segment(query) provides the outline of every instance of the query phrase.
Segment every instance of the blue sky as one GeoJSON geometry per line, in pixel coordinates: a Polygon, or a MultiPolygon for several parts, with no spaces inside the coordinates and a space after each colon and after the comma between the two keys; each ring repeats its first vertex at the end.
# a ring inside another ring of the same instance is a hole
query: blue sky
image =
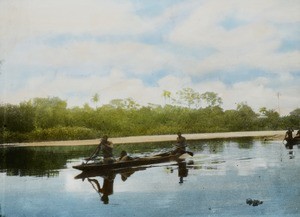
{"type": "Polygon", "coordinates": [[[164,0],[160,1],[140,0],[123,1],[119,0],[63,0],[59,1],[17,0],[0,0],[0,58],[2,62],[0,70],[0,103],[16,103],[36,97],[57,96],[67,101],[70,106],[80,106],[91,101],[92,96],[97,92],[100,96],[100,103],[104,104],[113,99],[130,97],[144,105],[148,103],[163,104],[162,92],[167,89],[174,94],[182,88],[189,87],[201,93],[208,91],[216,92],[223,98],[223,109],[235,109],[237,103],[245,102],[257,111],[261,107],[278,110],[278,104],[282,115],[300,107],[300,74],[300,3],[296,0],[268,0],[264,1],[232,0],[225,1],[219,0],[164,0]],[[280,98],[276,97],[280,92],[280,98]]]}

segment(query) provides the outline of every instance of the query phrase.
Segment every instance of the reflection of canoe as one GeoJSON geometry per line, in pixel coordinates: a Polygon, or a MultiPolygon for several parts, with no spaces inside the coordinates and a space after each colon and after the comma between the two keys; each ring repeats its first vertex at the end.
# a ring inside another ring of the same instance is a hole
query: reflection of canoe
{"type": "Polygon", "coordinates": [[[133,174],[134,172],[146,170],[149,166],[139,166],[137,167],[128,167],[116,169],[106,170],[100,170],[96,169],[92,170],[85,170],[81,173],[76,176],[75,175],[75,179],[81,179],[95,177],[101,176],[99,177],[104,177],[112,175],[121,174],[133,174]]]}
{"type": "Polygon", "coordinates": [[[94,163],[84,164],[73,166],[73,168],[84,171],[90,171],[95,170],[99,171],[115,169],[138,166],[154,164],[162,163],[166,162],[175,161],[181,160],[184,154],[172,154],[166,153],[164,154],[156,155],[148,157],[135,158],[131,160],[125,161],[119,161],[112,163],[94,163]]]}

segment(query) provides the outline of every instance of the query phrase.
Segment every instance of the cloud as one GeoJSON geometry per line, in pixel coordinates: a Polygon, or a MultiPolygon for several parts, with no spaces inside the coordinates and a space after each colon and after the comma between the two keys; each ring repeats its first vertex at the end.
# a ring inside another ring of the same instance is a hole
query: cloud
{"type": "Polygon", "coordinates": [[[294,31],[293,29],[299,25],[300,15],[296,12],[300,7],[296,1],[281,2],[283,1],[266,1],[262,2],[254,1],[206,1],[201,3],[191,11],[193,12],[169,33],[169,40],[175,44],[181,44],[182,46],[197,47],[199,50],[208,46],[216,51],[199,62],[196,66],[197,70],[209,72],[217,70],[228,69],[233,69],[243,65],[249,67],[263,69],[277,74],[283,71],[295,71],[300,69],[299,55],[299,51],[295,51],[283,53],[277,52],[285,39],[287,28],[279,25],[290,23],[289,31],[294,31]],[[239,24],[229,30],[222,26],[222,22],[228,18],[229,16],[239,24]]]}
{"type": "Polygon", "coordinates": [[[175,93],[184,87],[190,87],[202,93],[208,91],[217,92],[223,99],[225,109],[235,108],[237,102],[246,102],[256,109],[263,107],[278,109],[278,102],[285,114],[299,106],[299,74],[300,68],[299,41],[300,5],[297,0],[283,1],[275,0],[257,1],[236,0],[220,1],[215,0],[203,1],[192,0],[171,2],[157,4],[132,1],[92,0],[64,0],[60,1],[16,0],[2,0],[0,4],[0,60],[4,60],[0,69],[1,101],[15,103],[35,97],[57,96],[67,100],[70,106],[80,105],[89,102],[94,93],[100,93],[100,103],[108,103],[111,99],[131,97],[141,104],[154,103],[163,104],[162,93],[164,89],[175,93]],[[142,12],[149,9],[153,10],[145,14],[142,12]],[[281,94],[278,101],[277,92],[281,94]]]}
{"type": "Polygon", "coordinates": [[[139,34],[147,30],[148,25],[136,15],[133,12],[133,5],[129,2],[120,2],[105,0],[98,1],[94,0],[80,0],[74,1],[70,0],[54,1],[22,0],[24,1],[12,0],[5,0],[0,2],[0,44],[3,52],[8,53],[18,44],[30,39],[39,37],[64,34],[75,35],[81,34],[104,35],[112,35],[123,34],[132,35],[139,34]]]}

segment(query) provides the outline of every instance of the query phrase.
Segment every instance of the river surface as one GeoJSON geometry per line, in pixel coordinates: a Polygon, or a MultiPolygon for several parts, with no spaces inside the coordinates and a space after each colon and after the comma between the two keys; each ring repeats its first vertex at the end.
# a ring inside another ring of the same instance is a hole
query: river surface
{"type": "MultiPolygon", "coordinates": [[[[160,164],[149,167],[134,168],[115,174],[108,174],[104,176],[95,175],[81,179],[74,179],[81,172],[72,168],[73,165],[81,164],[86,157],[94,150],[96,146],[62,147],[0,147],[0,217],[39,216],[60,216],[64,217],[83,216],[126,216],[130,217],[169,216],[300,216],[300,147],[294,146],[293,150],[286,149],[281,141],[269,141],[265,142],[251,139],[241,140],[220,140],[194,141],[189,143],[189,150],[194,152],[194,157],[189,157],[182,163],[173,162],[160,164]],[[250,199],[260,201],[256,206],[246,203],[250,199]]],[[[124,149],[133,156],[149,155],[170,150],[172,143],[146,143],[148,144],[116,145],[113,154],[117,155],[124,149]]]]}

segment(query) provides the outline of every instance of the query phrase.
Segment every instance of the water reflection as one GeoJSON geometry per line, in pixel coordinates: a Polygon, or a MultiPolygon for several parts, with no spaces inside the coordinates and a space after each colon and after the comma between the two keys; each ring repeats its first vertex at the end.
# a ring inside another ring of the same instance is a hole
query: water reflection
{"type": "MultiPolygon", "coordinates": [[[[299,216],[299,203],[300,149],[296,147],[292,150],[287,150],[281,141],[268,141],[263,144],[255,139],[250,145],[245,144],[239,146],[239,142],[235,140],[196,141],[190,142],[190,149],[194,152],[194,156],[181,163],[174,162],[161,164],[150,167],[137,167],[103,173],[95,172],[79,176],[79,172],[71,167],[80,164],[83,158],[87,156],[94,150],[95,146],[73,147],[25,148],[1,149],[0,162],[1,169],[8,174],[0,173],[0,200],[2,207],[2,216],[119,216],[152,216],[255,216],[259,215],[274,216],[299,216]],[[257,207],[248,206],[245,202],[249,198],[265,202],[257,207]],[[34,177],[41,175],[45,176],[54,171],[58,172],[55,177],[48,178],[34,177]],[[11,176],[13,170],[16,175],[11,176]],[[27,177],[18,177],[25,174],[27,177]],[[74,179],[75,175],[78,179],[74,179]]],[[[169,142],[168,144],[158,144],[153,148],[147,144],[139,144],[129,145],[130,149],[128,152],[135,155],[148,153],[152,155],[172,147],[169,142]]],[[[126,144],[115,148],[115,157],[123,149],[128,150],[126,144]]]]}
{"type": "Polygon", "coordinates": [[[66,164],[70,158],[78,158],[82,156],[83,151],[88,151],[91,147],[76,147],[75,149],[72,147],[8,147],[4,148],[0,148],[1,161],[0,162],[0,172],[5,172],[9,176],[39,176],[54,177],[59,174],[59,169],[66,168],[66,164]]]}
{"type": "Polygon", "coordinates": [[[183,162],[179,162],[178,165],[178,171],[179,183],[182,184],[183,184],[184,180],[183,178],[187,177],[188,175],[187,163],[185,161],[183,162]]]}
{"type": "Polygon", "coordinates": [[[93,187],[100,196],[101,200],[104,204],[108,204],[109,202],[109,195],[113,194],[113,190],[114,180],[116,176],[116,174],[111,174],[111,175],[103,177],[103,182],[102,189],[97,179],[90,178],[86,179],[91,183],[93,187]]]}
{"type": "Polygon", "coordinates": [[[114,193],[114,183],[115,179],[118,174],[123,182],[128,180],[130,176],[139,171],[143,171],[150,168],[159,167],[164,167],[169,169],[172,174],[174,170],[178,170],[179,184],[183,184],[186,180],[184,180],[188,175],[189,170],[187,166],[187,161],[178,161],[177,163],[169,164],[153,165],[145,166],[131,167],[119,169],[114,169],[102,171],[93,171],[83,172],[74,177],[76,179],[80,179],[83,181],[88,181],[91,185],[94,190],[99,194],[100,200],[105,204],[109,204],[109,196],[114,193]]]}
{"type": "MultiPolygon", "coordinates": [[[[82,160],[81,159],[87,156],[94,150],[95,146],[77,146],[75,147],[69,146],[63,147],[10,147],[0,148],[0,172],[4,172],[9,176],[37,176],[54,177],[58,176],[60,170],[66,168],[66,164],[70,161],[82,160]]],[[[249,138],[244,139],[229,139],[225,140],[219,139],[213,140],[189,141],[189,149],[196,154],[200,153],[208,158],[197,159],[197,156],[194,156],[195,163],[194,167],[210,169],[215,169],[216,167],[210,165],[214,164],[218,165],[223,162],[224,163],[226,159],[220,158],[217,156],[222,156],[225,149],[231,152],[229,157],[241,160],[252,160],[250,159],[256,156],[248,156],[247,152],[242,152],[243,156],[239,155],[236,149],[237,148],[241,151],[250,149],[255,150],[257,141],[249,138]],[[203,161],[211,161],[208,167],[205,163],[203,166],[203,161]]],[[[116,145],[114,151],[114,155],[118,156],[121,150],[126,150],[134,156],[149,155],[170,151],[172,147],[169,141],[162,143],[127,144],[116,145]]],[[[295,157],[292,151],[288,158],[292,159],[295,157]]],[[[259,143],[264,147],[268,148],[266,144],[259,143]]],[[[294,147],[300,148],[299,145],[294,147]]],[[[283,144],[278,144],[283,147],[283,144]]]]}
{"type": "Polygon", "coordinates": [[[289,153],[289,159],[294,159],[295,158],[294,151],[289,151],[288,155],[289,153]]]}

